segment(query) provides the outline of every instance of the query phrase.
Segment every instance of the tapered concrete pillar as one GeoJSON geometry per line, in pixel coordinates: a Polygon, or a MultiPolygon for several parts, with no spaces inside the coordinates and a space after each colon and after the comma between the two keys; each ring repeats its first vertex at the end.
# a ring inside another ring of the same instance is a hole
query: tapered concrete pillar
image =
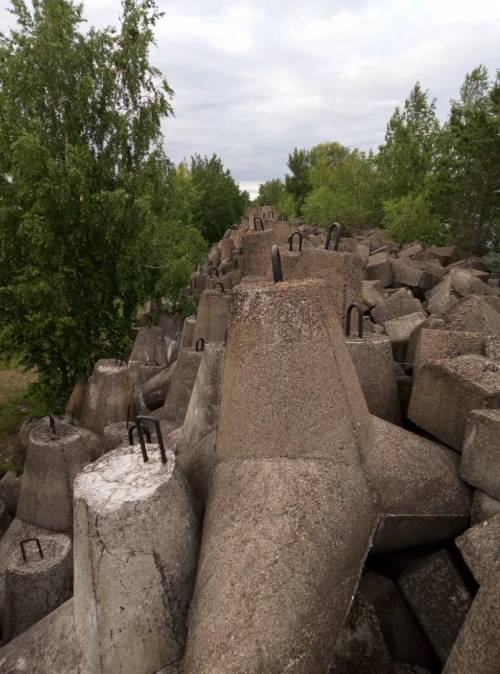
{"type": "Polygon", "coordinates": [[[197,375],[199,366],[203,355],[203,349],[197,350],[195,348],[186,348],[181,350],[176,365],[175,372],[172,378],[164,405],[154,413],[158,418],[168,420],[180,426],[183,424],[197,375]]]}
{"type": "Polygon", "coordinates": [[[229,292],[217,290],[205,290],[200,297],[196,322],[193,340],[194,345],[201,337],[207,344],[213,342],[224,342],[230,308],[231,296],[229,292]]]}
{"type": "Polygon", "coordinates": [[[11,554],[6,570],[6,588],[2,636],[4,644],[29,628],[71,597],[73,589],[73,562],[71,542],[67,536],[60,534],[52,534],[26,540],[11,554]]]}
{"type": "Polygon", "coordinates": [[[44,418],[31,430],[16,516],[25,522],[59,532],[71,531],[73,523],[73,480],[84,466],[93,461],[102,453],[101,438],[84,428],[74,426],[64,421],[55,420],[51,428],[48,418],[44,418]]]}
{"type": "Polygon", "coordinates": [[[262,279],[271,279],[272,274],[271,267],[271,249],[273,242],[273,230],[266,230],[264,231],[249,231],[244,234],[242,247],[243,255],[243,263],[242,268],[243,276],[247,276],[258,277],[262,279]]]}
{"type": "Polygon", "coordinates": [[[190,348],[193,344],[193,340],[195,327],[196,323],[196,319],[193,315],[185,319],[180,340],[180,348],[190,348]]]}
{"type": "Polygon", "coordinates": [[[120,421],[125,421],[128,415],[132,415],[131,409],[133,405],[132,388],[129,376],[127,365],[121,361],[113,360],[99,360],[95,366],[93,373],[89,379],[86,388],[85,396],[79,420],[81,425],[97,433],[101,433],[107,425],[120,421]]]}
{"type": "Polygon", "coordinates": [[[339,318],[344,325],[347,307],[353,303],[362,303],[363,265],[357,256],[353,254],[330,251],[323,249],[308,249],[295,256],[287,256],[283,258],[283,275],[285,280],[304,279],[308,278],[325,279],[328,283],[329,292],[328,301],[333,303],[339,318]]]}
{"type": "Polygon", "coordinates": [[[162,462],[158,445],[148,444],[146,448],[149,460],[144,464],[139,445],[114,450],[86,469],[77,478],[75,484],[75,597],[74,602],[75,624],[84,659],[83,671],[89,674],[136,674],[140,672],[155,672],[182,659],[185,642],[185,623],[195,575],[198,547],[198,523],[190,491],[184,478],[175,466],[175,456],[166,450],[166,463],[162,462]]]}
{"type": "Polygon", "coordinates": [[[371,420],[339,324],[328,298],[328,287],[324,281],[308,280],[296,282],[242,286],[234,291],[224,367],[215,470],[210,485],[196,586],[190,613],[188,645],[184,663],[184,674],[276,674],[281,672],[323,674],[327,671],[337,637],[348,612],[370,543],[376,519],[372,498],[361,463],[360,447],[372,440],[371,420]]]}
{"type": "Polygon", "coordinates": [[[221,343],[208,344],[202,358],[182,429],[182,433],[176,445],[178,453],[178,465],[187,478],[195,495],[205,504],[208,491],[208,487],[215,463],[215,447],[216,431],[219,415],[221,387],[225,348],[221,343]]]}

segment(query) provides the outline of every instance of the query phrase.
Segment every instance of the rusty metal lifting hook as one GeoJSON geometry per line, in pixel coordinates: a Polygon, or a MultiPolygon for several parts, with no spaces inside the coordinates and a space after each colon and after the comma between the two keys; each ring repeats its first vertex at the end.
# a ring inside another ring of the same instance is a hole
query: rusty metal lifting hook
{"type": "Polygon", "coordinates": [[[342,237],[342,229],[339,223],[333,223],[330,227],[328,233],[325,245],[325,249],[328,250],[330,249],[331,242],[334,230],[336,231],[334,242],[334,246],[333,251],[337,251],[339,246],[341,235],[342,237]]]}
{"type": "Polygon", "coordinates": [[[293,247],[294,239],[297,235],[299,239],[299,252],[303,251],[302,250],[303,244],[303,236],[300,231],[295,231],[289,236],[288,240],[289,246],[289,250],[293,252],[293,247]]]}
{"type": "Polygon", "coordinates": [[[361,304],[356,303],[352,303],[348,308],[346,314],[346,336],[350,338],[351,324],[351,319],[353,310],[356,309],[358,313],[358,338],[363,339],[363,308],[361,304]]]}

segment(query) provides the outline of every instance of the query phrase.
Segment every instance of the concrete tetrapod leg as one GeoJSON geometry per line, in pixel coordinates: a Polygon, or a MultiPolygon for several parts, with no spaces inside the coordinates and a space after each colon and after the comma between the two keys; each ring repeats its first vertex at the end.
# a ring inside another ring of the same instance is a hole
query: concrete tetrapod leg
{"type": "Polygon", "coordinates": [[[129,377],[127,365],[121,361],[111,360],[100,360],[96,364],[87,384],[85,398],[79,420],[81,425],[97,433],[101,433],[107,425],[120,421],[125,421],[129,415],[132,416],[132,387],[129,377]]]}
{"type": "Polygon", "coordinates": [[[193,340],[194,345],[201,338],[205,340],[205,343],[218,342],[224,342],[230,308],[231,294],[217,290],[204,290],[200,297],[196,322],[193,340]]]}
{"type": "Polygon", "coordinates": [[[365,471],[376,494],[381,519],[374,542],[374,552],[389,552],[444,541],[457,535],[468,527],[471,504],[471,491],[459,477],[459,455],[451,449],[426,439],[374,416],[374,441],[372,446],[364,452],[365,471]]]}
{"type": "Polygon", "coordinates": [[[220,403],[222,374],[225,350],[224,344],[219,343],[208,344],[202,358],[182,429],[182,435],[176,447],[178,451],[178,464],[188,480],[195,496],[205,503],[207,496],[209,484],[215,463],[215,433],[218,421],[220,403]]]}
{"type": "Polygon", "coordinates": [[[25,631],[71,597],[73,589],[73,562],[71,541],[63,534],[54,534],[49,536],[45,535],[23,542],[19,549],[12,553],[6,571],[6,585],[2,635],[4,643],[25,631]]]}
{"type": "Polygon", "coordinates": [[[243,276],[250,276],[259,277],[262,279],[270,279],[272,275],[271,266],[271,248],[273,244],[273,230],[266,230],[264,231],[251,231],[244,234],[242,247],[243,255],[243,263],[242,268],[243,276]]]}
{"type": "Polygon", "coordinates": [[[0,649],[0,671],[4,674],[89,674],[83,668],[81,652],[76,636],[74,621],[73,599],[70,599],[16,638],[0,649]]]}
{"type": "Polygon", "coordinates": [[[188,642],[184,664],[184,674],[278,674],[324,674],[328,669],[336,640],[348,612],[377,520],[372,498],[361,463],[360,447],[371,440],[371,420],[324,280],[311,280],[239,287],[234,292],[224,368],[215,467],[210,486],[203,533],[202,548],[190,618],[188,642]]]}
{"type": "Polygon", "coordinates": [[[362,264],[358,257],[352,254],[318,249],[308,249],[301,252],[296,259],[290,256],[283,259],[283,274],[285,280],[294,280],[311,278],[327,280],[329,293],[326,300],[334,304],[338,317],[343,325],[348,306],[353,303],[362,303],[362,292],[363,270],[362,264]]]}
{"type": "Polygon", "coordinates": [[[368,407],[371,413],[395,424],[401,424],[401,406],[395,364],[393,357],[390,339],[386,336],[373,333],[360,338],[348,337],[347,342],[368,407]]]}
{"type": "Polygon", "coordinates": [[[172,378],[164,405],[159,409],[155,411],[155,415],[159,418],[167,420],[178,426],[183,424],[197,375],[199,366],[203,355],[203,350],[196,351],[196,348],[186,348],[181,350],[176,365],[175,372],[172,378]]]}
{"type": "Polygon", "coordinates": [[[76,427],[68,423],[55,420],[53,428],[49,425],[49,421],[46,417],[40,421],[30,433],[29,442],[17,510],[17,517],[26,522],[57,532],[71,531],[73,523],[73,480],[84,466],[93,461],[102,453],[102,443],[98,436],[84,428],[76,427]]]}
{"type": "Polygon", "coordinates": [[[481,585],[449,656],[442,674],[498,674],[500,659],[500,641],[498,637],[500,630],[500,559],[497,560],[486,581],[481,585]]]}
{"type": "Polygon", "coordinates": [[[134,674],[154,672],[182,658],[185,642],[185,623],[194,580],[199,542],[198,523],[190,491],[184,478],[175,466],[175,457],[170,451],[166,452],[167,463],[162,463],[158,445],[149,444],[145,447],[150,460],[144,464],[139,445],[116,449],[82,471],[75,481],[75,539],[74,558],[75,580],[75,624],[84,659],[84,671],[90,674],[134,674]]]}

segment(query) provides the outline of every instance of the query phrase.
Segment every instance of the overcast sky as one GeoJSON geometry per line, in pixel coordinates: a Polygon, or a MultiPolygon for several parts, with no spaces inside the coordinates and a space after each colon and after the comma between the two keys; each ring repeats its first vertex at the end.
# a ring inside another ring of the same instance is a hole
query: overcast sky
{"type": "MultiPolygon", "coordinates": [[[[375,148],[383,140],[386,123],[395,106],[402,103],[417,79],[437,99],[440,118],[446,117],[450,98],[455,97],[466,73],[481,62],[493,73],[500,65],[500,0],[287,0],[241,0],[235,3],[224,0],[159,0],[165,15],[157,28],[157,49],[152,56],[175,92],[175,118],[167,120],[164,127],[166,150],[175,162],[196,152],[203,154],[217,153],[245,189],[255,192],[259,182],[285,175],[287,155],[295,147],[309,147],[326,140],[335,140],[352,147],[375,148]]],[[[85,0],[86,14],[92,25],[115,23],[120,11],[120,0],[85,0]]],[[[6,26],[8,0],[0,0],[2,28],[6,26]]]]}

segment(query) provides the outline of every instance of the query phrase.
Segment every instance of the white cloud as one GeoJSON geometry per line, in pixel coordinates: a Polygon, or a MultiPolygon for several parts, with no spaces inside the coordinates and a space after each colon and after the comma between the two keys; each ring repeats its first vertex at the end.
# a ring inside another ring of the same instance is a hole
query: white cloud
{"type": "MultiPolygon", "coordinates": [[[[244,188],[255,194],[259,181],[284,175],[288,153],[296,146],[307,147],[328,139],[367,149],[383,141],[386,123],[395,106],[402,103],[417,79],[438,99],[438,111],[444,119],[450,98],[455,97],[466,73],[481,62],[493,73],[500,64],[500,42],[499,38],[500,4],[497,0],[377,0],[280,0],[271,3],[267,0],[159,0],[165,14],[156,31],[158,47],[152,55],[176,93],[174,104],[177,118],[167,120],[164,126],[167,152],[176,161],[195,152],[220,155],[244,188]]],[[[120,12],[120,0],[86,0],[88,22],[101,25],[115,22],[120,12]]],[[[7,7],[7,0],[0,0],[0,9],[7,7]]]]}

